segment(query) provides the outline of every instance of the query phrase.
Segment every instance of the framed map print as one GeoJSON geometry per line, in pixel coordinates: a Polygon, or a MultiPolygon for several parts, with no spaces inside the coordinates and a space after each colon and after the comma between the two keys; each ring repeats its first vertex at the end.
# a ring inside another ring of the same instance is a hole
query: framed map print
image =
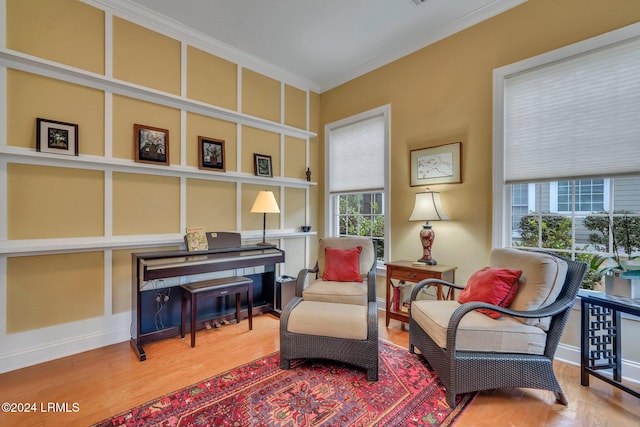
{"type": "Polygon", "coordinates": [[[449,144],[426,148],[411,150],[410,155],[410,186],[418,186],[447,183],[461,183],[461,177],[460,162],[461,154],[461,142],[458,142],[449,144]]]}

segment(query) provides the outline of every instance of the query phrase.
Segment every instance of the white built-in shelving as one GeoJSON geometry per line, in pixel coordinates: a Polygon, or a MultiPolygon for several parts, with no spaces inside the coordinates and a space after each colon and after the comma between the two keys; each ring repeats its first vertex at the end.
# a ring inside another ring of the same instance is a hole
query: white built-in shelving
{"type": "MultiPolygon", "coordinates": [[[[234,123],[238,126],[248,126],[300,139],[308,142],[316,133],[195,100],[135,84],[5,48],[0,50],[0,66],[31,73],[140,100],[234,123]]],[[[73,157],[38,152],[34,149],[14,146],[5,140],[6,132],[0,139],[0,160],[3,164],[17,163],[114,172],[124,172],[218,181],[276,186],[282,188],[309,188],[317,183],[281,175],[267,178],[247,173],[230,171],[222,172],[209,171],[186,165],[185,156],[181,156],[181,163],[167,166],[156,166],[110,156],[81,155],[73,157]]],[[[103,236],[80,238],[14,240],[0,239],[0,255],[16,255],[142,247],[171,244],[181,245],[183,241],[181,234],[112,236],[107,234],[103,236]]],[[[269,240],[304,237],[316,234],[281,229],[269,230],[267,234],[269,240]]],[[[261,236],[255,231],[242,231],[243,240],[258,240],[261,236]]]]}

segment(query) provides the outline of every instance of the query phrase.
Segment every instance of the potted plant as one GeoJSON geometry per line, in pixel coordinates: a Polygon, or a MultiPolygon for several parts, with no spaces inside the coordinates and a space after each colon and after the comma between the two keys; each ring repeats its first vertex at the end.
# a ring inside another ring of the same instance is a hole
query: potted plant
{"type": "Polygon", "coordinates": [[[598,215],[587,216],[584,221],[585,228],[596,232],[589,234],[589,242],[593,243],[598,250],[608,252],[609,242],[611,238],[611,256],[593,259],[594,263],[599,262],[598,272],[605,275],[605,291],[611,294],[631,298],[640,298],[640,260],[632,255],[640,250],[640,217],[634,216],[632,212],[625,210],[618,210],[613,212],[613,218],[606,212],[602,212],[598,215]]]}

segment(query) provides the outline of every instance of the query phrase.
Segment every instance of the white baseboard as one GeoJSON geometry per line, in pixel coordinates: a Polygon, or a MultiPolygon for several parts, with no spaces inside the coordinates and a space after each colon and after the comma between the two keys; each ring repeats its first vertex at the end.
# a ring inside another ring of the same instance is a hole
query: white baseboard
{"type": "Polygon", "coordinates": [[[68,356],[125,341],[130,339],[131,312],[127,312],[105,317],[96,318],[25,332],[5,335],[0,338],[0,373],[7,372],[68,356]]]}
{"type": "MultiPolygon", "coordinates": [[[[579,347],[566,345],[561,343],[556,352],[555,360],[557,360],[571,365],[580,366],[581,353],[579,347]]],[[[623,359],[621,368],[623,381],[640,385],[640,363],[633,361],[623,359]]]]}

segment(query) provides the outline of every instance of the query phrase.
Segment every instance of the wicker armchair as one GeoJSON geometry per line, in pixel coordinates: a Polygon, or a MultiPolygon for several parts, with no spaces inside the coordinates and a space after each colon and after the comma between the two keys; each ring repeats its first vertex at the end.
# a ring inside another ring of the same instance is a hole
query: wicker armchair
{"type": "Polygon", "coordinates": [[[423,280],[412,290],[410,314],[410,352],[414,353],[416,346],[446,386],[446,400],[451,407],[455,406],[456,396],[467,392],[514,387],[543,389],[553,391],[559,404],[567,405],[567,400],[554,374],[552,365],[556,350],[587,267],[584,263],[565,259],[549,253],[531,252],[513,249],[493,249],[489,266],[522,269],[516,299],[537,272],[531,270],[539,258],[541,269],[552,269],[551,274],[557,274],[556,296],[543,302],[539,308],[529,311],[518,311],[481,302],[469,302],[421,300],[417,299],[421,289],[436,282],[458,289],[465,289],[452,283],[434,279],[423,280]],[[499,319],[493,319],[478,312],[478,308],[489,308],[504,315],[499,319]],[[429,326],[425,319],[440,309],[439,327],[429,326]],[[501,325],[506,333],[491,331],[494,325],[501,325]],[[513,331],[521,326],[525,332],[514,338],[513,331]],[[525,334],[530,332],[538,339],[537,344],[531,344],[532,339],[525,334]],[[494,265],[496,260],[510,260],[504,265],[494,265]],[[558,273],[559,265],[567,271],[558,273]],[[433,304],[449,304],[448,308],[433,304]],[[513,350],[519,346],[530,349],[513,350]],[[442,308],[449,310],[448,314],[442,313],[442,308]],[[433,332],[438,329],[439,334],[433,332]]]}
{"type": "Polygon", "coordinates": [[[376,254],[374,241],[364,238],[325,238],[320,241],[318,260],[313,269],[302,269],[298,275],[296,286],[296,295],[283,309],[280,319],[280,368],[289,370],[291,360],[304,358],[317,359],[327,359],[347,363],[366,369],[368,381],[378,380],[378,329],[377,306],[375,293],[376,281],[376,254]],[[353,248],[359,246],[363,248],[359,258],[359,273],[363,280],[362,283],[323,281],[322,277],[327,263],[325,248],[353,248]],[[352,335],[356,329],[360,331],[357,336],[352,335]]]}

